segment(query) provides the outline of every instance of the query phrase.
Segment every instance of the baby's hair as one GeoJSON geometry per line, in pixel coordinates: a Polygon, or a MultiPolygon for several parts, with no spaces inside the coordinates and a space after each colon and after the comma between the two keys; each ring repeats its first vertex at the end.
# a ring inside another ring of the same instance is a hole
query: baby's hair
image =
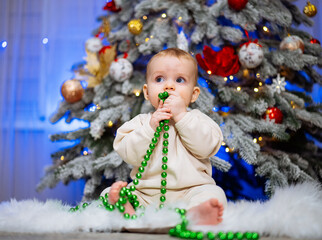
{"type": "Polygon", "coordinates": [[[195,83],[197,83],[198,75],[198,68],[197,61],[187,52],[178,48],[169,48],[164,50],[163,50],[154,55],[150,60],[147,65],[147,68],[146,75],[148,74],[149,66],[151,62],[155,59],[159,57],[168,56],[173,56],[179,58],[177,59],[184,58],[193,62],[194,66],[195,78],[195,83]]]}

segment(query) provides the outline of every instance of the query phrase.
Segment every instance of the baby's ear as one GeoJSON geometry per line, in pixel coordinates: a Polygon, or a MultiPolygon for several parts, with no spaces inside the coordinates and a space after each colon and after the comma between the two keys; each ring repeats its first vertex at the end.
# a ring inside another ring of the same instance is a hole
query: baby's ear
{"type": "Polygon", "coordinates": [[[143,87],[144,98],[147,100],[149,100],[148,97],[148,93],[147,84],[144,84],[143,87]]]}
{"type": "Polygon", "coordinates": [[[191,103],[195,102],[198,98],[200,93],[200,88],[198,87],[194,87],[192,95],[191,103]]]}

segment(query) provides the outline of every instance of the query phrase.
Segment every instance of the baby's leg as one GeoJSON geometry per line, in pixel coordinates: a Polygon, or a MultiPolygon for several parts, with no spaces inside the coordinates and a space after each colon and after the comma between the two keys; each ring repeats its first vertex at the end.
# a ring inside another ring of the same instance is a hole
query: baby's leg
{"type": "MultiPolygon", "coordinates": [[[[118,181],[118,182],[113,183],[109,192],[109,195],[108,200],[110,204],[115,204],[119,199],[120,198],[119,193],[120,192],[122,188],[127,186],[127,182],[118,181]]],[[[133,207],[129,201],[127,201],[124,205],[125,210],[124,213],[128,213],[131,215],[135,214],[135,211],[133,207]]]]}
{"type": "Polygon", "coordinates": [[[212,198],[188,210],[187,215],[187,217],[194,220],[197,225],[216,225],[222,222],[222,218],[224,209],[223,203],[222,205],[217,199],[213,198],[212,198]]]}

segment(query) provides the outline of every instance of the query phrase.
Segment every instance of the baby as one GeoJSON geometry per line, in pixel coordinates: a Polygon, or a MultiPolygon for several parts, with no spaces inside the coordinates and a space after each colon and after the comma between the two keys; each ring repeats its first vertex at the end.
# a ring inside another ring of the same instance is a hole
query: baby
{"type": "MultiPolygon", "coordinates": [[[[124,161],[134,166],[130,176],[134,180],[144,158],[148,147],[161,120],[169,120],[169,131],[167,160],[166,189],[160,184],[162,169],[162,137],[156,145],[151,156],[145,171],[134,192],[140,203],[145,206],[160,202],[160,196],[165,193],[166,199],[165,203],[182,202],[187,203],[187,217],[195,219],[199,225],[215,225],[221,222],[224,209],[227,204],[226,197],[223,190],[217,186],[212,177],[212,169],[209,158],[218,152],[222,142],[222,134],[218,125],[210,118],[196,109],[187,112],[188,105],[196,101],[200,93],[200,89],[196,86],[198,74],[197,64],[194,58],[188,53],[182,50],[174,48],[170,48],[160,52],[154,56],[147,65],[146,82],[143,87],[144,96],[156,109],[154,113],[142,114],[123,124],[117,131],[113,147],[124,160],[124,161]],[[158,98],[158,94],[167,91],[170,96],[163,102],[158,98]]],[[[109,203],[114,204],[118,201],[121,188],[127,186],[126,182],[119,181],[113,184],[109,189],[102,192],[102,196],[109,191],[109,203]]],[[[125,212],[131,215],[136,212],[130,202],[124,204],[125,212]]]]}

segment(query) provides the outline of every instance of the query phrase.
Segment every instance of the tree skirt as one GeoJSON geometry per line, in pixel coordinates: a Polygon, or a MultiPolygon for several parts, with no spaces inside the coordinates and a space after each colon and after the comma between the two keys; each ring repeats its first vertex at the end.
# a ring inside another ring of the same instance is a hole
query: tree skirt
{"type": "MultiPolygon", "coordinates": [[[[98,207],[99,201],[92,202],[86,209],[75,212],[68,212],[71,206],[65,205],[56,200],[49,200],[45,202],[41,202],[37,200],[26,200],[22,201],[10,200],[12,201],[0,203],[0,231],[13,232],[46,233],[60,232],[97,231],[118,231],[127,230],[136,232],[159,232],[180,223],[180,217],[174,210],[175,207],[185,207],[182,205],[172,206],[158,210],[153,206],[146,209],[144,216],[140,217],[136,220],[125,220],[118,211],[110,212],[102,208],[98,207]]],[[[195,226],[191,220],[188,227],[191,230],[220,232],[219,231],[247,232],[245,231],[257,232],[261,235],[268,235],[272,237],[279,237],[284,236],[301,239],[308,238],[322,238],[322,190],[320,186],[312,183],[306,183],[277,190],[275,194],[269,201],[263,202],[258,201],[254,202],[247,201],[229,202],[224,214],[224,219],[222,223],[216,226],[195,226]]]]}

